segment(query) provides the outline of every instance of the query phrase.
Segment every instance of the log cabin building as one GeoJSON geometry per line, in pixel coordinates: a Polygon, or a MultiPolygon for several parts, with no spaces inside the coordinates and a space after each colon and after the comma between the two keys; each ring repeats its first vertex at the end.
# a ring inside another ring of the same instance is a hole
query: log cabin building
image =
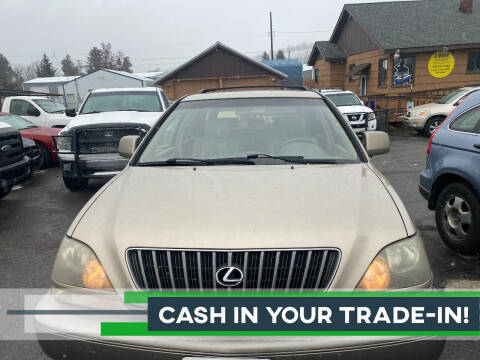
{"type": "Polygon", "coordinates": [[[345,5],[342,11],[329,41],[317,41],[314,45],[307,64],[314,67],[314,88],[341,88],[353,91],[365,99],[375,100],[377,108],[392,106],[391,99],[396,99],[397,112],[401,112],[408,98],[415,100],[415,105],[433,100],[461,86],[480,84],[480,0],[422,0],[353,4],[345,5]]]}

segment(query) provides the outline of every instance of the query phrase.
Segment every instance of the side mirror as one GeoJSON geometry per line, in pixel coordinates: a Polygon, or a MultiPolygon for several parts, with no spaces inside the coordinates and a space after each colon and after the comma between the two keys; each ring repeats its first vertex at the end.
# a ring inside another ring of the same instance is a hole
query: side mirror
{"type": "Polygon", "coordinates": [[[365,148],[369,156],[373,156],[388,153],[390,150],[390,145],[389,136],[387,133],[379,131],[367,131],[363,133],[365,141],[365,148]]]}
{"type": "Polygon", "coordinates": [[[28,115],[37,117],[40,116],[41,113],[40,112],[38,109],[32,106],[28,108],[27,113],[28,115]]]}
{"type": "Polygon", "coordinates": [[[134,135],[128,135],[130,136],[125,136],[120,139],[119,148],[119,155],[125,158],[129,159],[133,154],[138,146],[140,142],[140,136],[134,135]]]}
{"type": "Polygon", "coordinates": [[[75,117],[77,114],[75,109],[66,109],[65,112],[66,116],[71,117],[75,117]]]}

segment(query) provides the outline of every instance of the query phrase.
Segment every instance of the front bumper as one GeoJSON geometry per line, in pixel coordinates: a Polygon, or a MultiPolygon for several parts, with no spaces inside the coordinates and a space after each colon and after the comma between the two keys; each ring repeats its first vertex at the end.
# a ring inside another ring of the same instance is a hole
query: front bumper
{"type": "MultiPolygon", "coordinates": [[[[50,335],[38,340],[43,352],[53,359],[96,358],[106,360],[134,359],[139,360],[146,359],[181,360],[186,357],[196,356],[201,357],[215,357],[264,358],[278,360],[300,359],[304,360],[317,359],[394,359],[424,360],[438,359],[442,352],[446,341],[424,338],[398,340],[353,346],[349,346],[347,340],[345,346],[321,349],[317,344],[322,340],[305,340],[299,339],[287,341],[283,340],[240,340],[234,339],[201,341],[211,349],[207,351],[180,351],[165,347],[150,347],[136,346],[111,342],[84,341],[65,338],[59,335],[50,335]],[[239,346],[252,347],[252,351],[236,352],[239,346]],[[264,345],[265,351],[255,351],[257,341],[264,345]],[[291,349],[277,350],[277,346],[284,348],[290,344],[291,349]]],[[[184,343],[199,342],[199,340],[184,340],[184,343]]]]}
{"type": "Polygon", "coordinates": [[[58,155],[64,177],[77,178],[87,178],[110,177],[114,176],[124,169],[128,162],[128,159],[121,157],[118,153],[104,154],[90,154],[80,155],[59,153],[58,155]]]}
{"type": "MultiPolygon", "coordinates": [[[[304,337],[295,336],[269,337],[226,336],[222,337],[186,336],[173,336],[101,337],[100,332],[100,322],[140,322],[146,320],[146,315],[108,315],[34,315],[33,322],[39,343],[45,353],[53,359],[88,358],[92,357],[104,359],[147,359],[180,360],[187,356],[216,357],[267,358],[272,360],[299,359],[396,359],[421,360],[438,359],[445,345],[443,340],[429,337],[386,336],[336,337],[332,336],[304,337]]],[[[53,290],[37,303],[37,309],[64,310],[87,310],[92,308],[114,310],[134,310],[145,309],[144,305],[125,305],[121,296],[107,295],[99,298],[99,295],[87,296],[81,298],[66,296],[70,290],[53,290]],[[59,296],[54,295],[57,291],[61,292],[59,296]]],[[[81,290],[78,295],[88,294],[89,290],[81,290]]],[[[419,284],[419,288],[427,288],[429,284],[419,284]]]]}
{"type": "Polygon", "coordinates": [[[30,174],[31,168],[31,163],[30,159],[26,156],[24,156],[23,160],[13,164],[0,168],[0,181],[3,187],[10,187],[23,180],[30,174]]]}
{"type": "Polygon", "coordinates": [[[405,117],[407,116],[403,117],[403,124],[408,127],[418,130],[423,130],[424,127],[427,119],[425,118],[427,117],[405,117]]]}

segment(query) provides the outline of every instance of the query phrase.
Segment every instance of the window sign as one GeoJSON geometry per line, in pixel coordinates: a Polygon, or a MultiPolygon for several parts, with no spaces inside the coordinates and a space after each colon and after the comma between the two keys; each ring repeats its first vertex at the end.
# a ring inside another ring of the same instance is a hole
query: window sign
{"type": "Polygon", "coordinates": [[[407,57],[394,60],[393,73],[393,86],[400,87],[413,85],[414,81],[415,69],[415,57],[407,57]]]}

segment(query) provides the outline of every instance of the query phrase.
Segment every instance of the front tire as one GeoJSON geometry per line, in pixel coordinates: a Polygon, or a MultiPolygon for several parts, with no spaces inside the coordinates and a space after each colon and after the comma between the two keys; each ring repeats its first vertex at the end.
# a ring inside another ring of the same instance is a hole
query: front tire
{"type": "Polygon", "coordinates": [[[472,190],[465,183],[452,183],[444,188],[441,192],[436,202],[435,213],[437,228],[445,244],[453,250],[460,253],[468,255],[476,254],[480,252],[480,201],[472,190]]]}
{"type": "Polygon", "coordinates": [[[433,117],[427,121],[424,128],[423,132],[426,137],[430,138],[438,127],[444,120],[444,118],[440,117],[433,117]]]}
{"type": "Polygon", "coordinates": [[[0,199],[1,199],[10,193],[11,189],[11,186],[4,185],[0,184],[0,199]]]}
{"type": "Polygon", "coordinates": [[[83,190],[87,188],[88,184],[88,179],[83,178],[79,178],[63,177],[63,180],[66,187],[70,190],[74,192],[83,190]]]}
{"type": "Polygon", "coordinates": [[[35,169],[35,170],[42,169],[43,169],[49,166],[51,162],[51,158],[50,154],[46,148],[43,144],[36,142],[37,146],[39,150],[40,158],[40,159],[35,169]]]}

